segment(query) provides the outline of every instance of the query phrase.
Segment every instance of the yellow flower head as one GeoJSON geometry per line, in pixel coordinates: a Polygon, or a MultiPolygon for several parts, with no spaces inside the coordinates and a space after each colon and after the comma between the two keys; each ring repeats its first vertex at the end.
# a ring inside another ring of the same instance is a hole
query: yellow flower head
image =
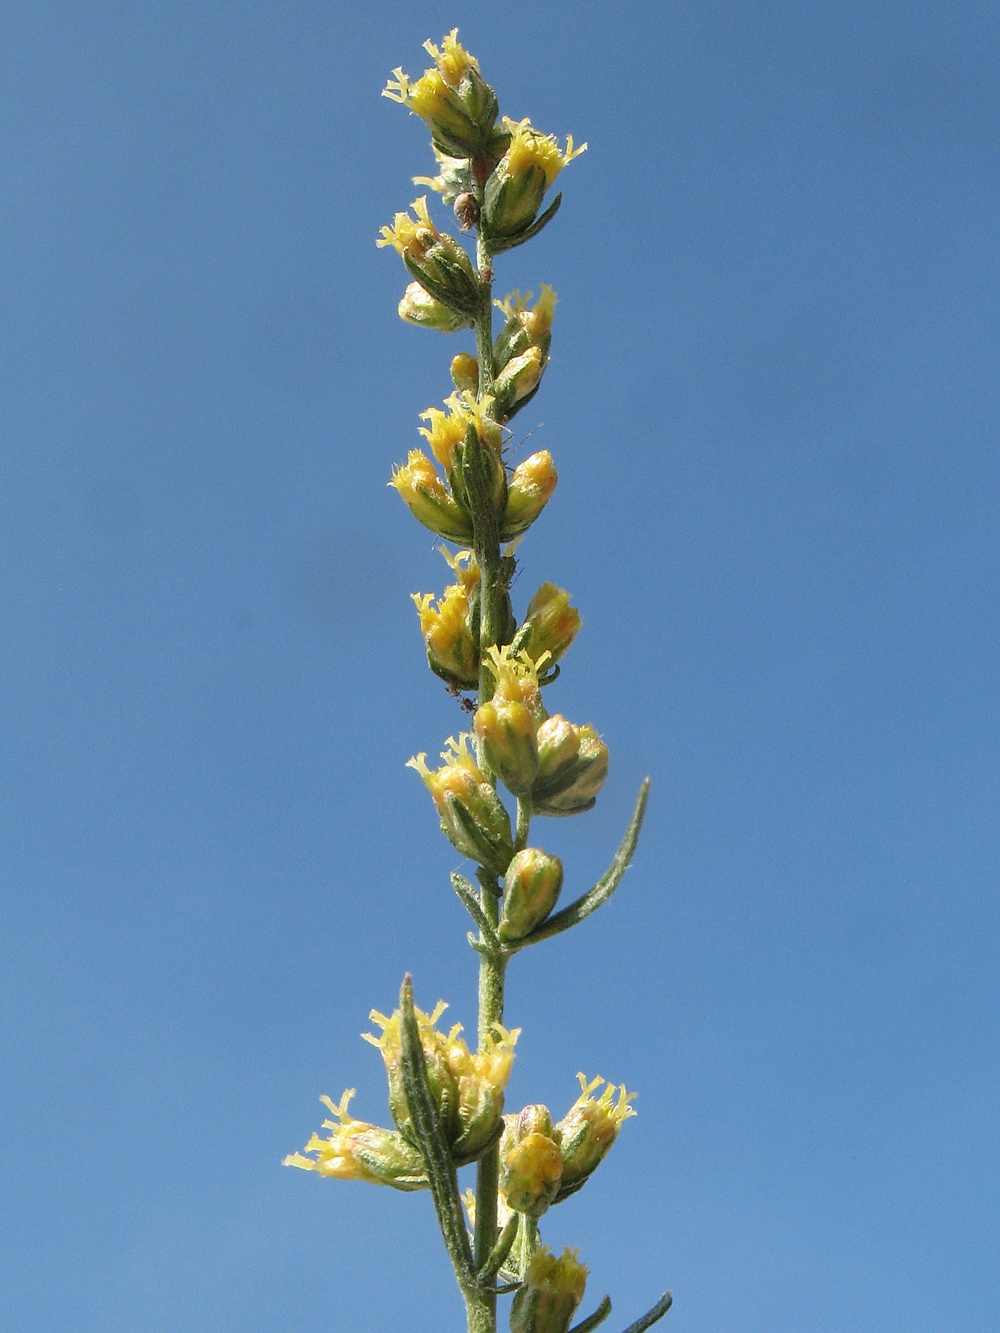
{"type": "Polygon", "coordinates": [[[611,1148],[624,1121],[636,1113],[630,1104],[636,1094],[628,1094],[623,1084],[617,1090],[609,1083],[598,1098],[591,1096],[605,1080],[599,1077],[588,1081],[583,1073],[578,1073],[582,1093],[557,1126],[561,1134],[561,1149],[563,1160],[563,1190],[570,1192],[579,1187],[601,1162],[611,1148]]]}
{"type": "Polygon", "coordinates": [[[446,796],[450,795],[458,799],[469,798],[475,789],[488,784],[469,749],[470,734],[463,733],[456,737],[448,737],[445,749],[441,752],[442,766],[433,772],[427,765],[425,753],[417,754],[407,761],[407,766],[418,772],[430,792],[438,812],[443,816],[447,813],[446,796]]]}
{"type": "Polygon", "coordinates": [[[389,82],[381,95],[408,106],[418,114],[424,114],[416,103],[423,104],[438,93],[441,86],[456,88],[467,68],[479,72],[478,61],[460,45],[457,39],[459,30],[455,28],[443,38],[441,49],[428,40],[423,44],[424,48],[435,62],[435,67],[427,70],[420,79],[412,84],[400,66],[392,71],[394,76],[389,82]]]}
{"type": "Polygon", "coordinates": [[[518,1115],[505,1115],[505,1126],[500,1145],[500,1187],[510,1206],[521,1212],[537,1216],[544,1212],[557,1194],[563,1170],[558,1137],[547,1108],[541,1105],[526,1106],[518,1115]]]}
{"type": "Polygon", "coordinates": [[[457,86],[466,70],[470,68],[479,73],[479,61],[462,47],[458,40],[458,27],[444,37],[440,49],[429,40],[424,43],[424,48],[433,59],[444,81],[450,86],[457,86]]]}
{"type": "MultiPolygon", "coordinates": [[[[381,1029],[381,1034],[363,1033],[362,1038],[379,1049],[387,1065],[401,1054],[400,1014],[398,1010],[388,1017],[376,1010],[371,1010],[369,1020],[381,1029]]],[[[444,1038],[435,1026],[447,1007],[446,1002],[440,999],[429,1014],[415,1007],[415,1013],[422,1043],[426,1050],[432,1047],[441,1048],[444,1038]]]]}
{"type": "Polygon", "coordinates": [[[475,394],[478,390],[479,376],[479,368],[477,358],[469,353],[464,352],[456,355],[452,360],[450,370],[453,381],[459,389],[475,394]]]}
{"type": "Polygon", "coordinates": [[[448,1065],[457,1083],[456,1131],[451,1147],[457,1157],[471,1160],[485,1149],[493,1139],[502,1122],[503,1094],[510,1075],[519,1030],[509,1031],[496,1023],[479,1051],[471,1052],[459,1035],[460,1027],[453,1028],[446,1039],[446,1056],[448,1065]]]}
{"type": "Polygon", "coordinates": [[[594,1099],[592,1094],[605,1080],[600,1076],[588,1081],[583,1072],[578,1072],[577,1077],[581,1087],[581,1093],[568,1114],[585,1112],[590,1118],[613,1126],[616,1133],[621,1124],[628,1118],[637,1114],[630,1104],[636,1097],[637,1093],[627,1093],[623,1084],[617,1087],[617,1101],[615,1085],[608,1083],[600,1097],[594,1099]]]}
{"type": "Polygon", "coordinates": [[[471,550],[463,549],[451,554],[445,547],[439,547],[438,550],[455,575],[458,582],[466,593],[471,594],[478,586],[480,578],[479,566],[474,554],[471,550]]]}
{"type": "Polygon", "coordinates": [[[431,668],[461,688],[475,688],[478,682],[479,661],[478,646],[473,637],[470,625],[471,599],[479,584],[479,567],[471,551],[463,550],[452,556],[443,548],[439,548],[456,575],[459,582],[449,585],[440,599],[435,599],[433,594],[412,594],[416,606],[431,668]]]}
{"type": "Polygon", "coordinates": [[[560,1333],[569,1328],[573,1314],[583,1297],[586,1285],[587,1267],[578,1261],[578,1251],[565,1249],[561,1256],[556,1257],[545,1246],[538,1246],[531,1255],[524,1278],[524,1284],[515,1296],[510,1315],[511,1333],[560,1333]]]}
{"type": "Polygon", "coordinates": [[[418,520],[437,534],[449,540],[463,543],[471,540],[473,534],[471,516],[456,500],[437,472],[432,461],[421,450],[411,450],[405,464],[396,467],[388,484],[395,488],[418,520]]]}
{"type": "MultiPolygon", "coordinates": [[[[440,1001],[429,1015],[417,1009],[416,1016],[432,1096],[437,1104],[451,1148],[459,1161],[487,1145],[500,1124],[503,1101],[502,1094],[510,1075],[515,1045],[520,1030],[508,1031],[497,1024],[480,1051],[471,1053],[460,1035],[462,1027],[456,1023],[446,1035],[435,1026],[447,1006],[440,1001]]],[[[370,1017],[382,1030],[381,1035],[365,1034],[366,1039],[380,1049],[389,1075],[391,1108],[398,1123],[409,1114],[401,1079],[401,1035],[399,1010],[388,1018],[374,1010],[370,1017]]]]}
{"type": "Polygon", "coordinates": [[[454,392],[444,400],[446,411],[431,407],[420,415],[430,426],[417,428],[425,437],[435,457],[447,471],[453,466],[455,447],[464,442],[469,425],[473,424],[481,440],[498,453],[502,443],[502,429],[486,415],[492,405],[492,396],[486,395],[478,402],[470,392],[454,392]]]}
{"type": "Polygon", "coordinates": [[[539,515],[554,491],[558,478],[550,452],[546,450],[541,450],[530,456],[516,467],[509,482],[506,506],[500,525],[502,540],[509,541],[524,533],[539,515]]]}
{"type": "Polygon", "coordinates": [[[547,651],[534,661],[526,652],[515,652],[507,645],[503,647],[491,646],[486,653],[496,681],[494,699],[520,703],[532,708],[537,705],[539,696],[539,672],[548,662],[550,655],[547,651]]]}
{"type": "Polygon", "coordinates": [[[508,1082],[514,1057],[514,1049],[521,1030],[517,1029],[508,1030],[497,1022],[484,1041],[482,1051],[470,1052],[466,1042],[459,1035],[463,1028],[456,1024],[449,1032],[445,1045],[447,1065],[458,1080],[473,1079],[487,1085],[496,1092],[502,1091],[508,1082]]]}
{"type": "Polygon", "coordinates": [[[383,95],[402,104],[421,118],[431,131],[435,145],[443,152],[459,159],[472,157],[481,151],[492,132],[497,112],[496,96],[480,78],[478,62],[458,43],[456,29],[443,40],[441,49],[427,41],[425,47],[436,63],[417,80],[412,82],[400,67],[394,70],[383,95]]]}
{"type": "Polygon", "coordinates": [[[322,1176],[346,1180],[360,1180],[378,1184],[388,1184],[405,1191],[425,1187],[427,1183],[420,1154],[396,1132],[355,1120],[348,1112],[348,1104],[356,1091],[349,1088],[336,1106],[329,1097],[320,1097],[336,1119],[323,1121],[323,1127],[331,1132],[327,1139],[313,1133],[304,1152],[315,1154],[312,1158],[297,1152],[285,1157],[283,1164],[315,1171],[322,1176]]]}
{"type": "Polygon", "coordinates": [[[553,583],[545,583],[536,592],[529,603],[524,623],[531,628],[528,646],[535,651],[548,649],[552,663],[562,657],[574,640],[582,622],[578,611],[570,605],[570,594],[553,583]]]}
{"type": "Polygon", "coordinates": [[[546,336],[550,335],[557,298],[553,289],[546,284],[542,284],[541,293],[538,300],[533,307],[529,305],[533,298],[533,293],[529,292],[523,297],[519,291],[510,292],[503,300],[493,302],[507,319],[516,319],[528,335],[530,343],[539,344],[546,336]]]}
{"type": "Polygon", "coordinates": [[[320,1099],[337,1119],[323,1122],[323,1127],[332,1130],[330,1138],[325,1140],[314,1133],[306,1146],[306,1152],[317,1154],[315,1160],[306,1157],[299,1153],[290,1154],[283,1159],[283,1164],[316,1171],[320,1174],[343,1179],[359,1179],[363,1178],[351,1151],[351,1139],[360,1131],[371,1127],[353,1119],[347,1109],[356,1089],[347,1089],[343,1094],[338,1106],[329,1098],[323,1095],[320,1099]]]}
{"type": "Polygon", "coordinates": [[[403,211],[395,214],[393,227],[382,227],[376,245],[382,247],[391,245],[401,255],[416,260],[422,259],[429,247],[440,239],[440,235],[429,215],[426,196],[421,196],[410,205],[411,209],[416,216],[415,220],[403,211]]]}
{"type": "Polygon", "coordinates": [[[492,785],[481,770],[469,750],[469,735],[464,733],[457,738],[449,738],[441,757],[444,762],[437,771],[429,770],[424,752],[413,757],[406,764],[416,770],[429,790],[441,820],[442,831],[461,853],[499,876],[503,874],[513,855],[513,840],[509,814],[492,785]]]}
{"type": "Polygon", "coordinates": [[[567,136],[566,149],[560,150],[555,136],[543,134],[531,126],[529,118],[516,123],[505,117],[504,125],[512,137],[503,161],[505,170],[509,176],[516,177],[537,166],[544,174],[547,189],[562,169],[587,149],[587,143],[574,148],[572,136],[567,136]]]}

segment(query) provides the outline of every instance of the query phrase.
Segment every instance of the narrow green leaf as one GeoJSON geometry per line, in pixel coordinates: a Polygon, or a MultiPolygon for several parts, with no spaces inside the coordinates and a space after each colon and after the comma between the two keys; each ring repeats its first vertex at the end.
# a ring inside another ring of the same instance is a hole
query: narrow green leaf
{"type": "Polygon", "coordinates": [[[478,1275],[481,1284],[486,1284],[492,1282],[509,1254],[518,1230],[518,1214],[512,1212],[486,1260],[479,1270],[478,1275]]]}
{"type": "Polygon", "coordinates": [[[672,1293],[666,1292],[656,1304],[645,1314],[627,1328],[623,1333],[643,1333],[661,1318],[670,1308],[672,1304],[672,1293]]]}
{"type": "Polygon", "coordinates": [[[559,208],[562,198],[561,192],[555,196],[551,205],[529,226],[522,232],[512,237],[491,239],[491,245],[495,254],[522,244],[533,238],[552,220],[559,208]]]}
{"type": "Polygon", "coordinates": [[[400,1023],[402,1066],[404,1090],[419,1149],[424,1160],[440,1228],[459,1283],[466,1288],[475,1281],[471,1249],[463,1215],[455,1168],[440,1126],[430,1089],[415,1011],[411,976],[404,977],[400,995],[400,1023]]]}
{"type": "MultiPolygon", "coordinates": [[[[537,943],[574,926],[597,909],[615,892],[633,856],[647,805],[650,779],[646,778],[642,783],[629,824],[609,869],[593,888],[565,908],[549,917],[529,935],[515,944],[517,948],[537,943]]],[[[512,953],[515,945],[507,946],[512,953]]]]}
{"type": "Polygon", "coordinates": [[[482,941],[477,941],[477,947],[481,942],[490,952],[499,952],[502,948],[498,935],[483,911],[474,888],[464,876],[454,872],[451,876],[452,887],[481,931],[482,941]]]}
{"type": "Polygon", "coordinates": [[[612,1306],[610,1298],[605,1294],[595,1312],[568,1331],[571,1333],[589,1333],[603,1322],[611,1312],[612,1306]]]}

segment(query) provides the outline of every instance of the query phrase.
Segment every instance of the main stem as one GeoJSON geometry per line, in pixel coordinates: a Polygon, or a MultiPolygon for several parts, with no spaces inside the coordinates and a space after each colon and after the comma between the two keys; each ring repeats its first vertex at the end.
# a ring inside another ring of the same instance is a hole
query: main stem
{"type": "MultiPolygon", "coordinates": [[[[496,513],[485,508],[483,513],[473,513],[474,546],[480,573],[480,625],[479,648],[481,664],[478,697],[479,706],[490,700],[494,689],[493,675],[485,664],[486,650],[497,642],[506,592],[496,513]]],[[[498,1237],[497,1216],[499,1173],[499,1149],[496,1144],[477,1162],[474,1258],[477,1269],[484,1263],[498,1237]]],[[[477,397],[479,401],[492,392],[494,382],[491,254],[480,236],[477,243],[477,259],[484,300],[475,325],[479,377],[477,397]]],[[[490,1038],[494,1024],[503,1022],[505,961],[489,953],[480,953],[478,1036],[480,1050],[490,1038]]],[[[465,1292],[469,1333],[496,1333],[496,1295],[479,1288],[465,1292]]],[[[488,920],[495,926],[499,918],[499,887],[495,878],[484,873],[480,878],[480,905],[488,920]]]]}

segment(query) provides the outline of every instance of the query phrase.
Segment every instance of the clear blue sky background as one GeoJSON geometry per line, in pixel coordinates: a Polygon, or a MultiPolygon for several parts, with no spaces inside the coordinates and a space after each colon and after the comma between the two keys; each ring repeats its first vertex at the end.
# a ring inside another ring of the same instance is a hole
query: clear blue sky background
{"type": "Polygon", "coordinates": [[[403,267],[373,240],[431,165],[421,123],[378,95],[393,65],[422,71],[421,42],[458,24],[509,114],[591,144],[565,174],[563,213],[543,237],[499,264],[500,289],[553,284],[561,299],[544,391],[515,424],[556,456],[561,487],[524,547],[519,604],[546,578],[571,588],[587,622],[549,705],[599,727],[612,748],[612,777],[594,813],[537,828],[579,892],[605,867],[644,773],[655,779],[647,832],[621,894],[597,919],[514,963],[508,1017],[525,1030],[509,1101],[568,1105],[578,1068],[639,1088],[638,1114],[589,1188],[549,1216],[546,1239],[580,1247],[592,1270],[587,1310],[609,1290],[616,1333],[671,1286],[673,1333],[995,1333],[997,1316],[997,933],[998,211],[1000,16],[990,3],[673,3],[351,6],[316,0],[33,4],[10,5],[1,21],[0,356],[3,783],[4,1255],[0,1324],[14,1333],[459,1329],[463,1319],[425,1197],[326,1181],[279,1166],[320,1122],[318,1095],[357,1086],[356,1114],[385,1120],[382,1065],[357,1035],[412,969],[419,1000],[474,1024],[474,962],[446,875],[457,863],[405,758],[437,748],[462,717],[424,667],[409,592],[441,589],[445,567],[385,482],[416,438],[417,414],[448,392],[447,360],[464,342],[404,327],[395,316],[403,267]]]}

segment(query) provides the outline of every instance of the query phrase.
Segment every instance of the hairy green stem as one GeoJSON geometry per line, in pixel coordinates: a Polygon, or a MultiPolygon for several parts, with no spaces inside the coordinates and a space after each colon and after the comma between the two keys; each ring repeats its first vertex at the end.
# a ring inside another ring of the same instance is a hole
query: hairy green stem
{"type": "MultiPolygon", "coordinates": [[[[500,550],[498,519],[493,505],[485,495],[472,511],[475,553],[480,571],[480,615],[479,654],[482,663],[487,649],[497,643],[501,630],[501,617],[506,589],[500,550]]],[[[494,1144],[477,1163],[475,1232],[473,1240],[473,1260],[477,1269],[484,1267],[498,1238],[497,1203],[499,1176],[499,1149],[494,1144]]],[[[494,381],[491,254],[480,236],[476,247],[483,302],[475,327],[479,372],[478,401],[492,391],[494,381]]],[[[505,958],[489,951],[479,955],[479,1000],[478,1035],[480,1050],[491,1036],[493,1025],[503,1021],[505,958]]],[[[480,1288],[465,1292],[469,1333],[496,1333],[496,1295],[491,1290],[480,1288]]],[[[499,904],[495,878],[492,885],[481,877],[480,908],[493,928],[499,921],[499,904]]],[[[478,700],[479,706],[493,698],[494,683],[492,673],[484,663],[480,669],[478,700]]]]}

